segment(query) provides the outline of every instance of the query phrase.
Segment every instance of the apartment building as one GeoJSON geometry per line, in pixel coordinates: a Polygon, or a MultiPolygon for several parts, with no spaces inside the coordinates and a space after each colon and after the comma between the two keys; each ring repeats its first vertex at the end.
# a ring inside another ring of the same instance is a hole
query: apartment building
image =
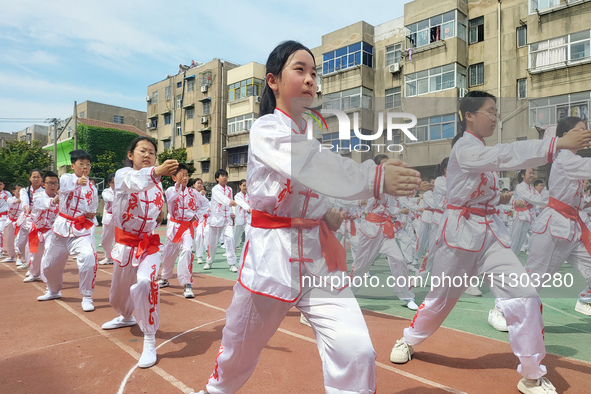
{"type": "Polygon", "coordinates": [[[145,111],[141,111],[90,101],[85,101],[77,105],[76,110],[78,118],[87,118],[116,124],[133,126],[141,131],[146,132],[147,127],[146,126],[147,115],[145,111]]]}
{"type": "Polygon", "coordinates": [[[30,143],[33,141],[39,141],[40,145],[43,146],[47,143],[48,140],[50,127],[48,126],[35,124],[28,127],[18,132],[17,133],[17,141],[25,141],[30,143]]]}

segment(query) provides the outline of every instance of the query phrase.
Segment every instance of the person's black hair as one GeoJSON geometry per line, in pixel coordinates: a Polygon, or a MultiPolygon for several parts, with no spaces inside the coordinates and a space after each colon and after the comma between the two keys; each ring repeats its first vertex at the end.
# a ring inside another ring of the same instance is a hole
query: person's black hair
{"type": "Polygon", "coordinates": [[[110,173],[107,178],[107,184],[111,184],[110,183],[115,177],[115,173],[110,173]]]}
{"type": "Polygon", "coordinates": [[[179,164],[174,174],[176,176],[180,171],[184,169],[185,170],[188,172],[188,167],[184,164],[179,164]]]}
{"type": "MultiPolygon", "coordinates": [[[[310,50],[305,46],[297,41],[289,40],[281,43],[272,51],[267,60],[265,75],[270,73],[278,77],[280,77],[285,65],[292,54],[299,50],[306,50],[312,57],[316,65],[314,56],[310,50]]],[[[273,113],[276,107],[276,99],[273,91],[266,83],[261,97],[259,117],[273,113]]]]}
{"type": "Polygon", "coordinates": [[[483,106],[487,99],[490,98],[496,102],[496,97],[489,93],[482,91],[469,91],[462,99],[460,103],[459,114],[458,113],[459,120],[458,124],[459,128],[456,135],[452,141],[452,146],[462,137],[466,128],[466,112],[474,113],[483,106]]]}
{"type": "Polygon", "coordinates": [[[34,172],[38,172],[41,177],[43,177],[43,174],[41,170],[39,169],[33,169],[32,171],[31,169],[29,176],[32,176],[34,172]]]}
{"type": "Polygon", "coordinates": [[[6,183],[4,179],[0,178],[0,182],[5,184],[6,186],[6,183]]]}
{"type": "Polygon", "coordinates": [[[518,184],[522,182],[523,182],[524,177],[526,172],[526,169],[521,169],[523,170],[520,170],[517,176],[518,184]]]}
{"type": "Polygon", "coordinates": [[[504,187],[501,191],[501,193],[504,193],[509,191],[509,189],[505,188],[504,187]]]}
{"type": "Polygon", "coordinates": [[[445,173],[445,169],[447,168],[449,159],[450,158],[446,157],[437,165],[434,171],[434,177],[437,178],[444,175],[445,173]]]}
{"type": "Polygon", "coordinates": [[[239,185],[243,184],[241,183],[246,183],[246,179],[242,179],[239,181],[239,185]]]}
{"type": "Polygon", "coordinates": [[[387,155],[383,154],[379,154],[375,156],[374,159],[373,159],[376,164],[376,165],[380,165],[382,160],[385,159],[389,159],[389,157],[387,155]]]}
{"type": "Polygon", "coordinates": [[[78,160],[87,160],[91,161],[91,157],[89,153],[86,151],[82,149],[76,149],[78,150],[74,150],[69,153],[71,161],[72,165],[73,164],[78,160]]]}
{"type": "Polygon", "coordinates": [[[586,126],[586,122],[582,119],[578,117],[566,117],[562,119],[561,119],[558,124],[556,128],[556,135],[557,137],[561,137],[567,132],[573,129],[577,124],[581,122],[585,124],[586,126]]]}
{"type": "Polygon", "coordinates": [[[543,180],[537,179],[539,180],[535,180],[533,183],[534,187],[538,186],[539,184],[543,184],[544,182],[543,180]]]}
{"type": "Polygon", "coordinates": [[[45,182],[46,178],[50,177],[54,177],[59,179],[59,176],[55,173],[51,171],[46,171],[43,176],[43,182],[45,182]]]}
{"type": "Polygon", "coordinates": [[[224,169],[220,169],[216,171],[215,176],[216,182],[219,177],[223,175],[228,176],[228,172],[224,169]]]}
{"type": "Polygon", "coordinates": [[[23,188],[25,188],[26,187],[24,183],[20,182],[17,182],[15,185],[15,189],[16,187],[17,186],[23,188]]]}
{"type": "MultiPolygon", "coordinates": [[[[128,153],[133,153],[138,143],[142,141],[147,141],[151,143],[154,147],[155,151],[156,154],[157,152],[157,145],[156,141],[152,138],[145,136],[140,136],[132,140],[128,149],[128,153]]],[[[124,163],[125,167],[133,167],[133,164],[131,160],[126,156],[124,163]]]]}
{"type": "Polygon", "coordinates": [[[187,183],[187,187],[192,188],[196,181],[194,180],[196,179],[191,178],[190,177],[187,183]]]}

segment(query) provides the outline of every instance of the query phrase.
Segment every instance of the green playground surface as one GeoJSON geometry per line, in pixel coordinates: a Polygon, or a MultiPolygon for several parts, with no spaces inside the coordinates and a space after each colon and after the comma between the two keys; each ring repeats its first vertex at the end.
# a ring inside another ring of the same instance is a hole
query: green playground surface
{"type": "MultiPolygon", "coordinates": [[[[545,340],[547,353],[584,361],[591,362],[591,317],[578,313],[574,309],[578,293],[584,289],[587,284],[581,275],[568,264],[564,264],[559,271],[561,278],[569,278],[572,274],[572,284],[543,289],[540,293],[543,304],[543,317],[545,325],[545,340]]],[[[483,294],[480,298],[464,294],[442,325],[445,327],[501,341],[508,342],[508,333],[497,331],[487,323],[488,311],[494,306],[494,298],[487,285],[483,284],[480,288],[483,294]]],[[[386,285],[390,271],[385,257],[380,255],[370,270],[375,284],[379,278],[378,288],[362,288],[355,294],[362,309],[412,320],[415,312],[403,306],[403,302],[395,297],[391,288],[386,285]]],[[[225,249],[218,247],[214,264],[210,270],[203,270],[203,264],[197,264],[196,256],[193,267],[193,272],[232,280],[237,280],[237,273],[230,272],[224,255],[225,249]]],[[[429,286],[413,288],[417,304],[420,304],[428,293],[429,286]]],[[[165,227],[161,227],[157,231],[163,242],[165,239],[165,227]]],[[[392,341],[397,340],[402,336],[402,332],[392,332],[392,341]]],[[[524,265],[528,255],[522,252],[518,258],[524,265]]],[[[96,231],[97,245],[99,245],[101,228],[96,231]]],[[[238,259],[243,249],[238,248],[236,252],[238,259]]],[[[170,285],[178,286],[174,278],[170,285]]],[[[199,288],[199,282],[195,281],[194,288],[199,288]]],[[[353,263],[349,255],[348,267],[353,263]]],[[[102,252],[100,245],[98,251],[102,252]]]]}

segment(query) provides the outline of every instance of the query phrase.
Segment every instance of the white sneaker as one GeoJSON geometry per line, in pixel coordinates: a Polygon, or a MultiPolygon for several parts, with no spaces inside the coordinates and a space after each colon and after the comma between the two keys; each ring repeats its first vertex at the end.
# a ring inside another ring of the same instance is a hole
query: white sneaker
{"type": "Polygon", "coordinates": [[[311,327],[311,325],[307,319],[302,312],[300,318],[300,323],[309,327],[311,327]]]}
{"type": "Polygon", "coordinates": [[[16,268],[19,269],[27,269],[29,268],[29,264],[26,263],[22,263],[22,261],[21,262],[22,264],[19,265],[18,262],[20,260],[17,260],[17,264],[16,268]]]}
{"type": "Polygon", "coordinates": [[[212,268],[212,264],[210,263],[206,263],[203,267],[204,270],[208,270],[212,268]]]}
{"type": "Polygon", "coordinates": [[[93,304],[93,300],[89,297],[83,297],[81,304],[83,311],[88,312],[96,310],[93,304]]]}
{"type": "Polygon", "coordinates": [[[3,263],[14,262],[15,260],[15,258],[14,257],[10,257],[10,256],[6,258],[1,261],[3,263]]]}
{"type": "Polygon", "coordinates": [[[418,306],[415,301],[414,299],[410,299],[412,300],[407,300],[404,305],[405,306],[409,309],[412,310],[418,310],[418,306]]]}
{"type": "Polygon", "coordinates": [[[203,261],[201,257],[200,256],[197,260],[197,264],[203,264],[203,261]]]}
{"type": "Polygon", "coordinates": [[[126,319],[122,316],[120,316],[110,321],[103,324],[101,328],[105,330],[123,328],[132,326],[136,324],[136,320],[133,316],[128,319],[126,319]]]}
{"type": "Polygon", "coordinates": [[[30,276],[31,275],[30,270],[27,270],[27,273],[26,271],[25,276],[30,276]]]}
{"type": "Polygon", "coordinates": [[[38,297],[37,300],[41,301],[45,301],[50,300],[57,299],[61,298],[61,292],[58,291],[58,293],[51,293],[48,289],[44,295],[38,297]]]}
{"type": "Polygon", "coordinates": [[[111,265],[113,264],[113,260],[110,259],[110,258],[106,258],[102,260],[97,264],[102,265],[111,265]]]}
{"type": "Polygon", "coordinates": [[[169,286],[169,281],[166,279],[160,279],[158,282],[160,288],[165,288],[169,286]]]}
{"type": "Polygon", "coordinates": [[[192,289],[191,285],[185,285],[184,293],[183,294],[185,298],[194,298],[195,296],[192,290],[192,289]]]}
{"type": "Polygon", "coordinates": [[[154,345],[144,343],[143,351],[138,362],[138,367],[143,368],[148,368],[152,366],[157,362],[157,357],[156,350],[154,345]]]}
{"type": "Polygon", "coordinates": [[[489,311],[488,320],[488,324],[490,325],[497,330],[503,332],[507,332],[508,330],[506,321],[505,317],[502,312],[495,308],[489,311]]]}
{"type": "Polygon", "coordinates": [[[229,268],[230,271],[233,272],[238,272],[238,270],[236,266],[237,265],[231,265],[229,268]]]}
{"type": "Polygon", "coordinates": [[[522,378],[518,384],[517,387],[520,392],[526,394],[555,394],[557,393],[556,389],[546,377],[542,377],[537,379],[530,379],[522,378]]]}
{"type": "Polygon", "coordinates": [[[223,257],[227,257],[227,252],[224,252],[223,255],[223,257]]]}
{"type": "Polygon", "coordinates": [[[23,265],[23,263],[22,259],[18,258],[16,260],[16,264],[17,268],[21,268],[19,267],[23,265]]]}
{"type": "Polygon", "coordinates": [[[28,283],[32,282],[41,281],[41,277],[29,275],[23,281],[24,283],[28,283]]]}
{"type": "Polygon", "coordinates": [[[397,341],[391,352],[390,357],[391,362],[399,364],[403,364],[411,360],[413,353],[414,355],[414,350],[412,346],[407,344],[403,337],[397,341]]]}
{"type": "Polygon", "coordinates": [[[585,315],[591,316],[591,303],[587,303],[580,300],[579,301],[578,299],[574,310],[585,315]]]}
{"type": "Polygon", "coordinates": [[[479,288],[474,286],[470,286],[465,290],[465,294],[467,294],[473,296],[482,296],[482,293],[479,288]]]}
{"type": "Polygon", "coordinates": [[[192,392],[189,394],[209,394],[208,392],[204,390],[200,390],[199,392],[192,392]]]}

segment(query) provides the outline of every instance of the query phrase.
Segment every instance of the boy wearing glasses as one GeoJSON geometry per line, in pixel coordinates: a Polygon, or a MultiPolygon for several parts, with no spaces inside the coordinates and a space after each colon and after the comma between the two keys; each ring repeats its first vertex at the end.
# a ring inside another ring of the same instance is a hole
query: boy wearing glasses
{"type": "Polygon", "coordinates": [[[79,149],[70,152],[72,167],[74,174],[63,174],[60,179],[59,202],[59,213],[53,226],[53,235],[44,253],[42,261],[42,272],[45,277],[47,288],[46,294],[38,297],[38,301],[43,301],[61,298],[61,289],[63,285],[63,273],[69,253],[77,255],[77,263],[80,277],[79,284],[79,290],[83,297],[81,305],[85,313],[95,309],[91,298],[94,289],[97,266],[97,257],[91,231],[98,206],[98,194],[96,189],[89,181],[88,175],[91,167],[91,157],[86,151],[79,149]]]}

